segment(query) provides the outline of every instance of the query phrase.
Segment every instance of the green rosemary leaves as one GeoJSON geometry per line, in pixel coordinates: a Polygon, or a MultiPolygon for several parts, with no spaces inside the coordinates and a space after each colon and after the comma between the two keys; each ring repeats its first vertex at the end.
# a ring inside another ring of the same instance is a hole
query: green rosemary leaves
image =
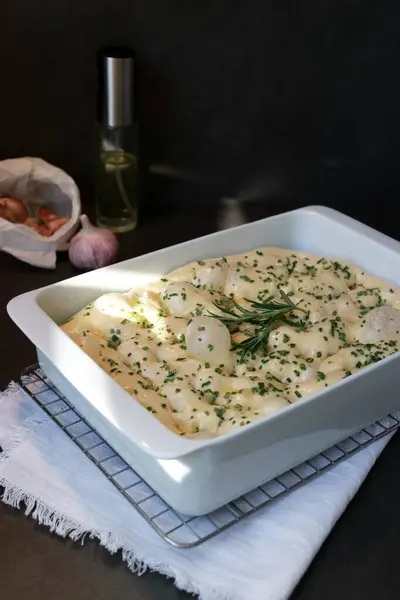
{"type": "Polygon", "coordinates": [[[258,350],[265,348],[268,340],[269,333],[283,323],[302,330],[305,328],[304,324],[291,315],[294,311],[301,311],[307,314],[306,311],[294,304],[288,296],[281,289],[280,292],[283,302],[281,303],[272,301],[272,295],[263,302],[244,299],[250,304],[251,310],[243,307],[233,300],[230,308],[218,301],[212,302],[224,315],[217,315],[210,312],[210,316],[217,318],[223,323],[229,326],[239,325],[243,323],[253,324],[258,326],[254,333],[242,341],[233,345],[231,350],[239,350],[241,360],[243,360],[247,353],[253,353],[258,350]]]}

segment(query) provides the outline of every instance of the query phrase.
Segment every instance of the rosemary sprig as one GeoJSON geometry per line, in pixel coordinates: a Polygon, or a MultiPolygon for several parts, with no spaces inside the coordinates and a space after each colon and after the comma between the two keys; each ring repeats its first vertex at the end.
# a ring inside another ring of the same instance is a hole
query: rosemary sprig
{"type": "Polygon", "coordinates": [[[269,333],[278,327],[280,322],[282,322],[293,327],[304,329],[303,323],[292,320],[288,314],[296,310],[307,314],[305,310],[299,307],[281,290],[279,290],[284,303],[273,302],[273,296],[268,297],[264,302],[260,302],[244,299],[249,303],[252,310],[243,307],[232,299],[233,308],[226,307],[223,303],[216,301],[212,302],[224,315],[220,316],[213,313],[209,313],[212,317],[217,318],[223,323],[227,325],[238,325],[242,323],[254,324],[259,326],[251,336],[241,342],[234,344],[231,349],[234,350],[240,350],[240,357],[242,361],[248,352],[254,353],[257,350],[266,346],[269,333]]]}

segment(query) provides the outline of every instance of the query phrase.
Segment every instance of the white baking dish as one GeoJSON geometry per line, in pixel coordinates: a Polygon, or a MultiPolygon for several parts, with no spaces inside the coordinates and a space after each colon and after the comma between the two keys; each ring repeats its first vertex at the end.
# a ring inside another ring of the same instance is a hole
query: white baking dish
{"type": "Polygon", "coordinates": [[[398,387],[400,380],[400,352],[269,417],[220,437],[208,440],[192,440],[177,436],[163,425],[120,387],[69,338],[58,326],[84,305],[107,291],[123,291],[140,286],[189,261],[243,252],[262,246],[278,246],[352,260],[370,273],[391,281],[400,287],[400,243],[338,212],[322,207],[308,207],[207,236],[79,276],[14,298],[8,305],[9,315],[36,346],[41,366],[50,379],[105,438],[172,507],[183,514],[198,515],[211,511],[292,467],[376,420],[399,406],[398,387]]]}

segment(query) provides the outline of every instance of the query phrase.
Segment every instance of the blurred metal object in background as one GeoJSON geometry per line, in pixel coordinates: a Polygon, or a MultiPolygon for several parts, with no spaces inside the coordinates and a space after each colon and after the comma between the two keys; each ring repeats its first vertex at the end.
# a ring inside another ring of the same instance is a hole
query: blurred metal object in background
{"type": "Polygon", "coordinates": [[[241,202],[234,198],[223,198],[219,201],[221,206],[217,219],[217,227],[218,231],[227,229],[241,225],[247,222],[245,214],[242,208],[241,202]]]}
{"type": "MultiPolygon", "coordinates": [[[[217,220],[217,230],[224,230],[244,224],[247,220],[243,204],[250,201],[263,200],[267,201],[269,197],[273,196],[280,192],[282,187],[281,183],[277,178],[273,178],[270,174],[264,172],[258,176],[251,179],[249,183],[243,186],[241,190],[232,197],[221,197],[217,220]]],[[[149,170],[150,174],[200,184],[209,185],[217,182],[215,178],[199,175],[181,168],[168,165],[150,165],[149,170]]]]}

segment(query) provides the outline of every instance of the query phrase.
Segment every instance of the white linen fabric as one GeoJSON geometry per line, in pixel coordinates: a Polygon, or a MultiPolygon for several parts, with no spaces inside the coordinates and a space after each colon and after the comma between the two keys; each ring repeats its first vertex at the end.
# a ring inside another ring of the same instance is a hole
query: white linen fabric
{"type": "Polygon", "coordinates": [[[2,501],[19,508],[56,534],[83,542],[86,535],[96,539],[112,553],[120,550],[130,569],[141,574],[147,567],[174,579],[175,585],[199,596],[200,600],[246,600],[253,598],[264,600],[287,600],[334,525],[355,494],[391,436],[386,436],[330,470],[198,547],[186,550],[174,548],[161,539],[100,471],[63,432],[17,384],[12,384],[0,397],[0,442],[3,452],[0,456],[0,485],[4,487],[2,501]]]}

